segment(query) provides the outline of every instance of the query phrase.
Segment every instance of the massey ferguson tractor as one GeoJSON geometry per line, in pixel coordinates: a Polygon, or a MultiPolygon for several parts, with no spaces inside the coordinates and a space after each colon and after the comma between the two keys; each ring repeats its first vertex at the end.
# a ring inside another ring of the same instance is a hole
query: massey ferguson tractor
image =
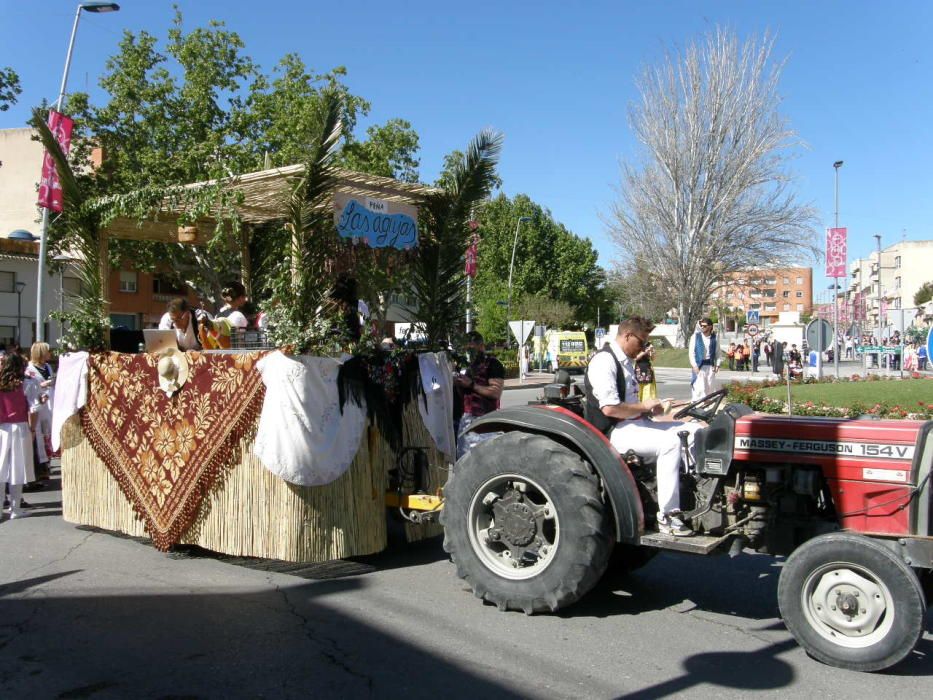
{"type": "Polygon", "coordinates": [[[787,557],[779,578],[778,599],[781,615],[790,632],[811,656],[830,665],[858,671],[876,671],[895,665],[914,649],[924,631],[926,616],[925,582],[928,587],[933,563],[933,500],[930,481],[933,468],[933,421],[808,418],[757,414],[742,404],[721,407],[724,389],[682,408],[674,418],[692,417],[708,424],[695,435],[695,455],[681,477],[684,516],[697,533],[684,539],[656,533],[653,521],[657,509],[654,465],[615,451],[604,434],[583,419],[579,403],[565,399],[497,411],[474,422],[470,430],[501,434],[476,446],[455,465],[444,491],[445,549],[476,595],[504,610],[555,611],[574,603],[595,586],[613,559],[633,570],[661,549],[704,555],[747,549],[787,557]]]}

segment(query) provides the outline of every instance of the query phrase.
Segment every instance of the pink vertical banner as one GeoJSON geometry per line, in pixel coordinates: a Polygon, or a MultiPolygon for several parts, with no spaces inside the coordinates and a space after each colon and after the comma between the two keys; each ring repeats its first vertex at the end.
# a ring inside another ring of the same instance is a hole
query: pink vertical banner
{"type": "MultiPolygon", "coordinates": [[[[56,212],[61,212],[63,208],[63,201],[62,190],[54,160],[47,150],[44,155],[39,189],[38,205],[56,212]]],[[[48,124],[49,128],[66,155],[69,153],[73,124],[73,119],[50,109],[48,124]]]]}
{"type": "Polygon", "coordinates": [[[473,233],[471,238],[471,242],[466,251],[465,256],[465,268],[464,272],[468,277],[475,278],[477,271],[478,237],[477,231],[479,224],[475,221],[470,221],[468,225],[470,229],[473,233]]]}
{"type": "Polygon", "coordinates": [[[846,277],[847,251],[847,228],[828,228],[826,231],[826,261],[825,276],[834,278],[846,277]]]}

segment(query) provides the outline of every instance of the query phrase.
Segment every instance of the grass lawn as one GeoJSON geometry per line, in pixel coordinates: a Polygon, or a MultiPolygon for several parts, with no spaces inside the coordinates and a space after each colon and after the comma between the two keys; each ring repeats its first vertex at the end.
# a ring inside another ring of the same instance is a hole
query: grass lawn
{"type": "MultiPolygon", "coordinates": [[[[925,404],[933,403],[933,379],[906,379],[898,381],[889,380],[829,383],[802,385],[791,385],[792,399],[795,404],[810,401],[817,404],[845,407],[857,402],[870,406],[879,403],[901,406],[908,410],[917,406],[919,401],[925,404]]],[[[786,400],[786,386],[777,386],[762,390],[763,394],[773,399],[786,400]]]]}
{"type": "Polygon", "coordinates": [[[656,354],[652,364],[657,367],[689,368],[690,366],[686,349],[682,348],[656,348],[656,354]]]}

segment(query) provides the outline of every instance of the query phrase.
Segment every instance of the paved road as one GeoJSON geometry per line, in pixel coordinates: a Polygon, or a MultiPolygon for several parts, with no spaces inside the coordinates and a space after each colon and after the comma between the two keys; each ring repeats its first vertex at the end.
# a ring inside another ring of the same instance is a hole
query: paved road
{"type": "Polygon", "coordinates": [[[700,558],[664,554],[632,577],[608,576],[585,600],[555,616],[502,613],[474,598],[455,575],[437,539],[409,546],[402,545],[376,556],[306,567],[233,563],[197,550],[166,555],[141,542],[68,525],[60,517],[60,493],[52,492],[31,497],[47,505],[28,518],[0,524],[0,697],[67,698],[471,698],[498,697],[567,698],[746,697],[751,693],[774,698],[928,697],[933,695],[933,635],[927,632],[917,653],[889,674],[859,675],[828,668],[809,659],[795,644],[777,617],[775,592],[779,562],[763,556],[700,558]]]}

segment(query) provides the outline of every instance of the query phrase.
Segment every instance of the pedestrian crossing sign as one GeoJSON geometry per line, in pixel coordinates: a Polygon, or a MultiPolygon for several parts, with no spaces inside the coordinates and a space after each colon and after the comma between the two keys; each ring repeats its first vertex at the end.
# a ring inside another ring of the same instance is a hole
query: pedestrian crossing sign
{"type": "Polygon", "coordinates": [[[760,324],[760,310],[756,309],[746,311],[746,324],[760,324]]]}

